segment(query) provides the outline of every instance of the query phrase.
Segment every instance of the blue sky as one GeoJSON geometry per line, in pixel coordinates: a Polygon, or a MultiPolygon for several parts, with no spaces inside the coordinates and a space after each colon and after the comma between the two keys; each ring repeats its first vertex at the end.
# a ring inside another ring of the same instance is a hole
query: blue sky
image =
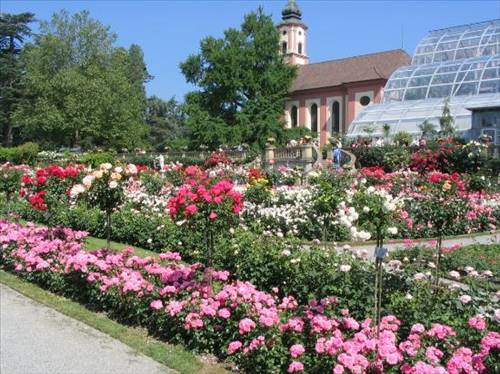
{"type": "MultiPolygon", "coordinates": [[[[73,12],[85,9],[90,11],[92,17],[111,27],[118,35],[118,44],[127,47],[134,42],[143,48],[149,72],[155,77],[147,86],[148,95],[156,95],[166,99],[175,96],[180,99],[193,87],[186,83],[179,69],[179,63],[189,55],[198,51],[199,41],[208,35],[221,36],[226,28],[240,26],[244,14],[256,9],[260,6],[278,22],[286,0],[261,1],[246,0],[150,1],[135,0],[121,1],[98,0],[90,1],[23,1],[1,0],[0,7],[1,12],[16,13],[26,11],[35,12],[37,19],[48,19],[53,12],[63,9],[73,12]]],[[[500,1],[339,1],[297,0],[302,12],[304,21],[308,26],[308,51],[310,63],[397,48],[403,44],[406,51],[412,54],[418,41],[429,30],[491,19],[500,18],[500,1]]]]}

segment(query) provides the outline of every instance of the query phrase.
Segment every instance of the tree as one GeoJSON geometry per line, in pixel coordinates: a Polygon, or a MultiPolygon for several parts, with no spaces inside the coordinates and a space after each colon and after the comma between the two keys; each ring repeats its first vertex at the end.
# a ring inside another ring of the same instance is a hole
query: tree
{"type": "Polygon", "coordinates": [[[439,120],[440,124],[440,135],[447,137],[450,136],[454,135],[455,131],[454,123],[454,119],[451,113],[449,105],[449,98],[447,98],[444,103],[444,105],[442,115],[439,120]]]}
{"type": "Polygon", "coordinates": [[[132,46],[129,51],[114,46],[116,35],[98,21],[90,18],[89,13],[84,11],[71,15],[65,11],[53,15],[50,22],[40,22],[40,33],[36,36],[33,44],[27,44],[22,58],[26,67],[25,82],[29,99],[15,114],[15,122],[22,123],[27,137],[51,147],[62,146],[83,146],[88,147],[99,146],[117,148],[132,148],[144,145],[147,134],[147,128],[145,124],[146,100],[143,84],[149,77],[145,68],[141,49],[137,46],[132,46]]]}
{"type": "Polygon", "coordinates": [[[146,121],[150,129],[150,144],[158,151],[163,151],[167,146],[171,148],[179,148],[187,143],[186,134],[186,128],[185,123],[186,117],[181,105],[173,98],[166,101],[154,96],[147,98],[147,110],[146,121]]]}
{"type": "Polygon", "coordinates": [[[433,138],[437,133],[436,126],[432,123],[427,120],[424,120],[418,127],[422,133],[422,137],[428,139],[433,138]]]}
{"type": "Polygon", "coordinates": [[[296,74],[295,67],[285,64],[279,52],[279,35],[270,16],[264,14],[261,7],[257,11],[246,15],[240,29],[231,28],[225,31],[223,38],[207,37],[200,42],[200,54],[191,55],[180,66],[188,82],[197,86],[199,90],[186,94],[185,109],[188,115],[187,121],[190,131],[191,146],[207,145],[213,148],[221,144],[233,144],[244,143],[263,147],[268,136],[278,138],[283,129],[283,123],[279,120],[283,113],[284,105],[291,84],[296,74]]]}
{"type": "Polygon", "coordinates": [[[382,127],[384,135],[385,143],[388,143],[390,134],[391,128],[390,124],[385,123],[382,127]]]}
{"type": "Polygon", "coordinates": [[[6,146],[11,146],[13,142],[13,128],[14,126],[12,118],[13,113],[24,98],[24,89],[21,78],[23,73],[22,65],[20,64],[19,57],[22,47],[27,37],[31,36],[31,30],[28,24],[34,21],[34,14],[30,13],[12,14],[1,13],[0,16],[0,67],[0,121],[2,125],[2,143],[6,146]]]}

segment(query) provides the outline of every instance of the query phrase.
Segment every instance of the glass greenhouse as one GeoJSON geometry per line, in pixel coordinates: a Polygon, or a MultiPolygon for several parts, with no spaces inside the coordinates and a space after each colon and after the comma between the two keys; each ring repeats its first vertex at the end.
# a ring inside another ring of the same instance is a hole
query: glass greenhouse
{"type": "Polygon", "coordinates": [[[366,134],[364,130],[367,126],[372,128],[375,136],[382,134],[382,125],[390,124],[392,133],[404,130],[416,135],[421,132],[417,126],[425,120],[438,126],[445,100],[449,97],[449,104],[457,129],[467,136],[471,136],[476,133],[471,131],[471,109],[500,107],[500,20],[479,23],[432,31],[418,44],[411,65],[399,68],[392,75],[386,84],[382,103],[369,105],[356,119],[351,125],[347,135],[352,137],[366,134]]]}

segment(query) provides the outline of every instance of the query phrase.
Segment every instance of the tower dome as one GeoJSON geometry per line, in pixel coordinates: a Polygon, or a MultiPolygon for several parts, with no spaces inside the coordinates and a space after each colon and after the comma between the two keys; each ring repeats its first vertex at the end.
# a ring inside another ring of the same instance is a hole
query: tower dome
{"type": "Polygon", "coordinates": [[[300,21],[301,19],[302,14],[295,0],[288,0],[288,2],[282,12],[282,19],[283,21],[290,20],[300,21]]]}

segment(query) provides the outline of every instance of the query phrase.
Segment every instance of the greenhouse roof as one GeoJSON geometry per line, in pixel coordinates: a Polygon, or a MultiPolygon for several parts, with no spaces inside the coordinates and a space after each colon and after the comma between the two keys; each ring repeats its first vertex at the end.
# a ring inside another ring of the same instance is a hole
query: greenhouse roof
{"type": "Polygon", "coordinates": [[[438,63],[422,65],[412,65],[401,67],[392,74],[385,87],[384,96],[384,102],[415,100],[430,98],[440,98],[452,96],[461,96],[494,93],[500,92],[500,54],[495,55],[471,58],[454,61],[446,61],[438,63]]]}
{"type": "Polygon", "coordinates": [[[367,135],[366,128],[372,126],[373,136],[379,136],[383,134],[382,128],[384,124],[391,125],[391,132],[406,131],[416,135],[421,132],[418,126],[425,121],[432,123],[438,127],[444,104],[448,97],[451,113],[455,120],[455,128],[464,134],[471,129],[471,109],[500,107],[500,19],[430,31],[418,44],[411,65],[403,66],[395,70],[385,85],[383,102],[379,104],[371,104],[365,108],[351,124],[347,135],[351,137],[367,135]]]}
{"type": "Polygon", "coordinates": [[[453,61],[467,58],[496,55],[500,53],[500,19],[477,23],[458,26],[430,31],[418,44],[412,61],[412,65],[418,65],[436,63],[446,61],[453,61]]]}
{"type": "MultiPolygon", "coordinates": [[[[418,127],[422,122],[427,121],[436,125],[437,129],[439,128],[439,118],[441,117],[445,99],[441,98],[428,99],[400,102],[393,102],[369,105],[357,118],[350,126],[347,135],[349,137],[366,136],[365,128],[370,127],[374,130],[373,136],[382,136],[383,132],[382,128],[385,123],[391,125],[391,133],[395,133],[401,131],[406,131],[413,134],[417,134],[421,132],[418,127]]],[[[470,96],[460,96],[452,97],[449,102],[449,106],[452,114],[455,120],[455,127],[460,132],[469,130],[471,125],[470,119],[471,115],[470,109],[474,108],[493,107],[500,107],[500,93],[487,94],[470,96]]]]}

